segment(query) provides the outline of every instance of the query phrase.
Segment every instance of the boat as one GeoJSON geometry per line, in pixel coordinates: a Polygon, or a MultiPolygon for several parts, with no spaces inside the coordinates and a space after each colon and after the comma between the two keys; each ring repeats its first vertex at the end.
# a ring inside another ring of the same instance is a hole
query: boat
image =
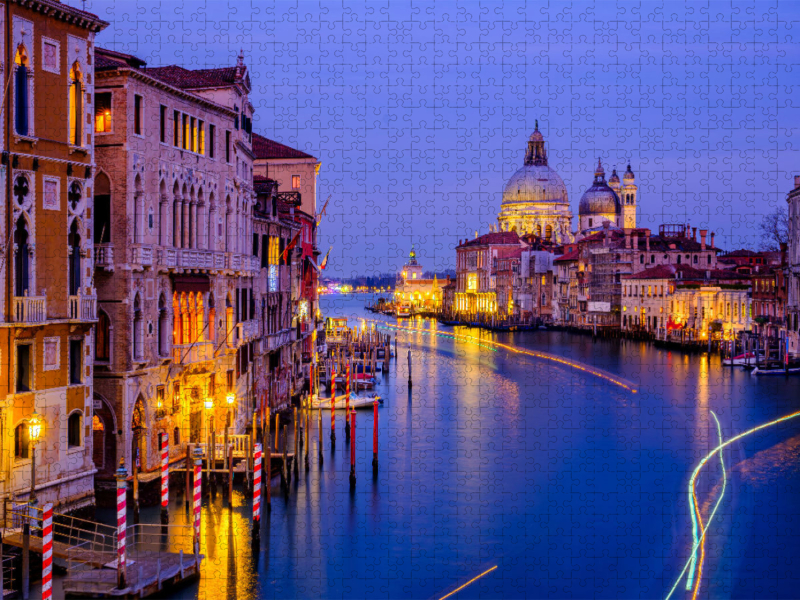
{"type": "MultiPolygon", "coordinates": [[[[364,408],[372,408],[375,400],[378,400],[379,404],[383,403],[382,399],[379,395],[375,394],[364,396],[359,396],[351,391],[350,398],[350,406],[355,409],[364,408]]],[[[314,409],[330,409],[330,397],[317,397],[316,395],[312,397],[311,406],[314,409]]],[[[337,410],[346,408],[346,397],[343,395],[337,397],[333,408],[337,410]]]]}
{"type": "Polygon", "coordinates": [[[750,351],[746,353],[737,355],[732,358],[724,359],[722,364],[725,366],[744,366],[756,363],[756,355],[750,351]]]}
{"type": "Polygon", "coordinates": [[[406,307],[402,307],[402,306],[397,308],[396,313],[396,317],[399,318],[409,318],[411,315],[410,310],[406,307]]]}
{"type": "Polygon", "coordinates": [[[775,367],[769,368],[761,366],[763,367],[756,367],[751,373],[751,375],[760,376],[779,375],[800,374],[800,366],[787,368],[782,367],[776,368],[775,367]]]}

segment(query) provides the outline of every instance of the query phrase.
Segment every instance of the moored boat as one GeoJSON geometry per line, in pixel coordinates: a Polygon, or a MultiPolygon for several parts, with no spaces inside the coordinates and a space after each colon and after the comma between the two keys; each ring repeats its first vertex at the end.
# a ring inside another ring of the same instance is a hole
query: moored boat
{"type": "MultiPolygon", "coordinates": [[[[375,400],[378,400],[379,404],[383,403],[382,398],[376,394],[372,394],[367,396],[359,396],[351,391],[350,398],[350,406],[355,409],[366,408],[372,408],[375,400]]],[[[330,404],[331,398],[319,397],[314,396],[311,400],[311,407],[314,409],[330,409],[330,404]]],[[[343,394],[342,396],[337,396],[334,406],[335,410],[342,410],[346,408],[346,399],[343,394]]]]}
{"type": "Polygon", "coordinates": [[[746,353],[740,354],[731,358],[725,359],[723,361],[723,365],[728,366],[743,366],[757,363],[756,362],[756,355],[750,351],[746,353]]]}

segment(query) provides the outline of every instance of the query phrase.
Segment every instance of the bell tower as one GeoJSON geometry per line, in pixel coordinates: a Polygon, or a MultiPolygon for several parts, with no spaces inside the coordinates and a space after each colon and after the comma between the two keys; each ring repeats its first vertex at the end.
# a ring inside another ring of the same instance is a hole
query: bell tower
{"type": "Polygon", "coordinates": [[[543,136],[538,130],[538,118],[535,122],[535,130],[529,139],[528,146],[524,163],[526,165],[548,166],[548,162],[543,136]]]}
{"type": "Polygon", "coordinates": [[[623,177],[623,184],[619,193],[622,204],[623,214],[623,227],[628,228],[636,228],[636,220],[637,198],[638,189],[635,183],[635,177],[631,169],[631,165],[627,164],[627,169],[623,177]]]}

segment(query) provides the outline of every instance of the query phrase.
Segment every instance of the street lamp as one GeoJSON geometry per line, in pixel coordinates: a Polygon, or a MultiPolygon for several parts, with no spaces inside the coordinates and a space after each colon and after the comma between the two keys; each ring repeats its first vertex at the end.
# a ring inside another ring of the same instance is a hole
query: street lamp
{"type": "Polygon", "coordinates": [[[31,451],[31,490],[29,500],[31,505],[36,505],[35,480],[35,475],[36,471],[35,462],[35,447],[43,432],[44,426],[42,416],[38,413],[34,412],[29,421],[29,436],[31,451]]]}

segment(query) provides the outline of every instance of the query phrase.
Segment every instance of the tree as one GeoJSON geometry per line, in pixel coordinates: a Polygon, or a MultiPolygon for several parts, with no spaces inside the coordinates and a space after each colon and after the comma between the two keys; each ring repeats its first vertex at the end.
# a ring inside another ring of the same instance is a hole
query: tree
{"type": "Polygon", "coordinates": [[[779,207],[774,212],[764,216],[759,226],[761,234],[761,249],[764,251],[779,251],[781,243],[789,243],[789,219],[786,207],[779,207]]]}

